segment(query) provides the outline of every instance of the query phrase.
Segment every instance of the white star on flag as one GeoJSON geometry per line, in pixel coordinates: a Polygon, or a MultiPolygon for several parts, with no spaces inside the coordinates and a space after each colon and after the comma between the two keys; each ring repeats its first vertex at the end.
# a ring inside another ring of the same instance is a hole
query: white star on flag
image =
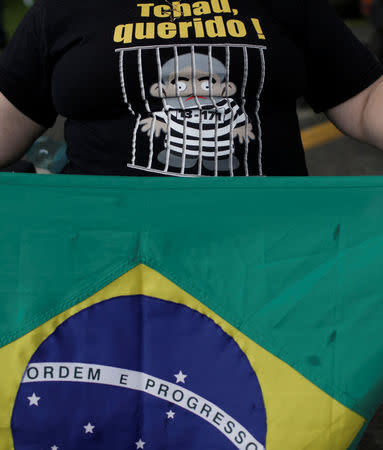
{"type": "Polygon", "coordinates": [[[59,448],[55,445],[51,447],[51,450],[58,450],[59,448]]]}
{"type": "Polygon", "coordinates": [[[170,411],[166,412],[168,420],[169,419],[174,419],[175,413],[175,411],[174,413],[171,409],[170,411]]]}
{"type": "Polygon", "coordinates": [[[185,377],[186,379],[187,375],[183,374],[181,370],[180,369],[179,373],[174,375],[176,378],[176,383],[185,383],[185,377]]]}
{"type": "Polygon", "coordinates": [[[29,406],[36,405],[34,406],[39,406],[38,401],[39,403],[40,397],[37,397],[35,393],[33,393],[32,396],[26,398],[28,399],[30,403],[29,402],[29,406]]]}
{"type": "Polygon", "coordinates": [[[136,449],[144,449],[145,441],[144,443],[140,437],[140,440],[135,443],[136,445],[136,449]]]}
{"type": "Polygon", "coordinates": [[[83,426],[85,430],[86,435],[88,433],[92,433],[93,435],[93,429],[96,427],[90,424],[92,423],[88,422],[88,424],[84,426],[83,426]]]}

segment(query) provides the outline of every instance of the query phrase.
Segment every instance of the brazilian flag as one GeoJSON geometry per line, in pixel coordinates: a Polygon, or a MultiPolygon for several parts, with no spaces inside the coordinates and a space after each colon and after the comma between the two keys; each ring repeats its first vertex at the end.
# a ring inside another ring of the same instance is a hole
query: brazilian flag
{"type": "Polygon", "coordinates": [[[338,450],[356,447],[366,425],[383,399],[383,288],[382,275],[383,245],[383,178],[241,178],[175,179],[20,175],[2,174],[0,184],[0,450],[202,450],[338,450]]]}

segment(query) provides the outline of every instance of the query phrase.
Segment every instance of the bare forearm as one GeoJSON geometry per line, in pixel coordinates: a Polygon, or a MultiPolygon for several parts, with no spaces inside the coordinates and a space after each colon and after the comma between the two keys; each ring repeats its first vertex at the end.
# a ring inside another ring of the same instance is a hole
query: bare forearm
{"type": "Polygon", "coordinates": [[[343,133],[361,141],[366,142],[383,150],[383,76],[364,90],[352,98],[341,104],[327,111],[326,113],[328,117],[343,133]]]}
{"type": "Polygon", "coordinates": [[[20,130],[15,130],[5,124],[3,119],[0,113],[0,169],[14,162],[19,159],[23,156],[27,149],[26,150],[20,141],[14,135],[20,134],[20,130]]]}
{"type": "Polygon", "coordinates": [[[22,113],[16,108],[0,93],[0,168],[6,166],[22,157],[36,138],[41,135],[44,130],[44,128],[34,122],[22,113]]]}
{"type": "Polygon", "coordinates": [[[380,79],[379,82],[374,84],[367,99],[362,113],[361,120],[362,140],[378,148],[383,150],[383,79],[380,79]]]}

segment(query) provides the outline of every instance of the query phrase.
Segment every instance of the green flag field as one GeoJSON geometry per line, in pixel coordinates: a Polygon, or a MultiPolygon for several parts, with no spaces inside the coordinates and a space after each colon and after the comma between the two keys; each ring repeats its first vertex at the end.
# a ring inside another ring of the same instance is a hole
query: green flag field
{"type": "Polygon", "coordinates": [[[0,450],[80,449],[160,449],[329,450],[356,449],[362,434],[383,399],[383,181],[382,177],[235,178],[192,179],[0,174],[0,450]]]}

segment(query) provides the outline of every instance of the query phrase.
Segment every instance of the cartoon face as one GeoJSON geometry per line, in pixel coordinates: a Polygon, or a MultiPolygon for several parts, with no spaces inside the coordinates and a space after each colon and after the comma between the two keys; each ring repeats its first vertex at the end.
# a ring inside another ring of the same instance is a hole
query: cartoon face
{"type": "Polygon", "coordinates": [[[155,97],[175,97],[179,96],[186,97],[195,96],[205,98],[210,96],[215,97],[229,97],[235,94],[236,88],[234,84],[230,82],[226,83],[226,81],[221,82],[220,78],[217,74],[213,74],[210,76],[208,72],[196,71],[194,82],[192,75],[192,69],[191,67],[185,68],[178,73],[178,78],[174,72],[170,74],[166,83],[161,83],[161,88],[158,83],[153,84],[150,90],[151,95],[155,97]]]}
{"type": "Polygon", "coordinates": [[[225,67],[218,59],[202,54],[196,54],[193,56],[189,53],[167,61],[161,68],[162,76],[162,82],[153,84],[150,89],[150,92],[153,97],[167,98],[182,97],[186,107],[199,101],[200,104],[210,103],[212,98],[223,98],[233,96],[236,92],[236,88],[235,84],[227,80],[225,67]]]}

